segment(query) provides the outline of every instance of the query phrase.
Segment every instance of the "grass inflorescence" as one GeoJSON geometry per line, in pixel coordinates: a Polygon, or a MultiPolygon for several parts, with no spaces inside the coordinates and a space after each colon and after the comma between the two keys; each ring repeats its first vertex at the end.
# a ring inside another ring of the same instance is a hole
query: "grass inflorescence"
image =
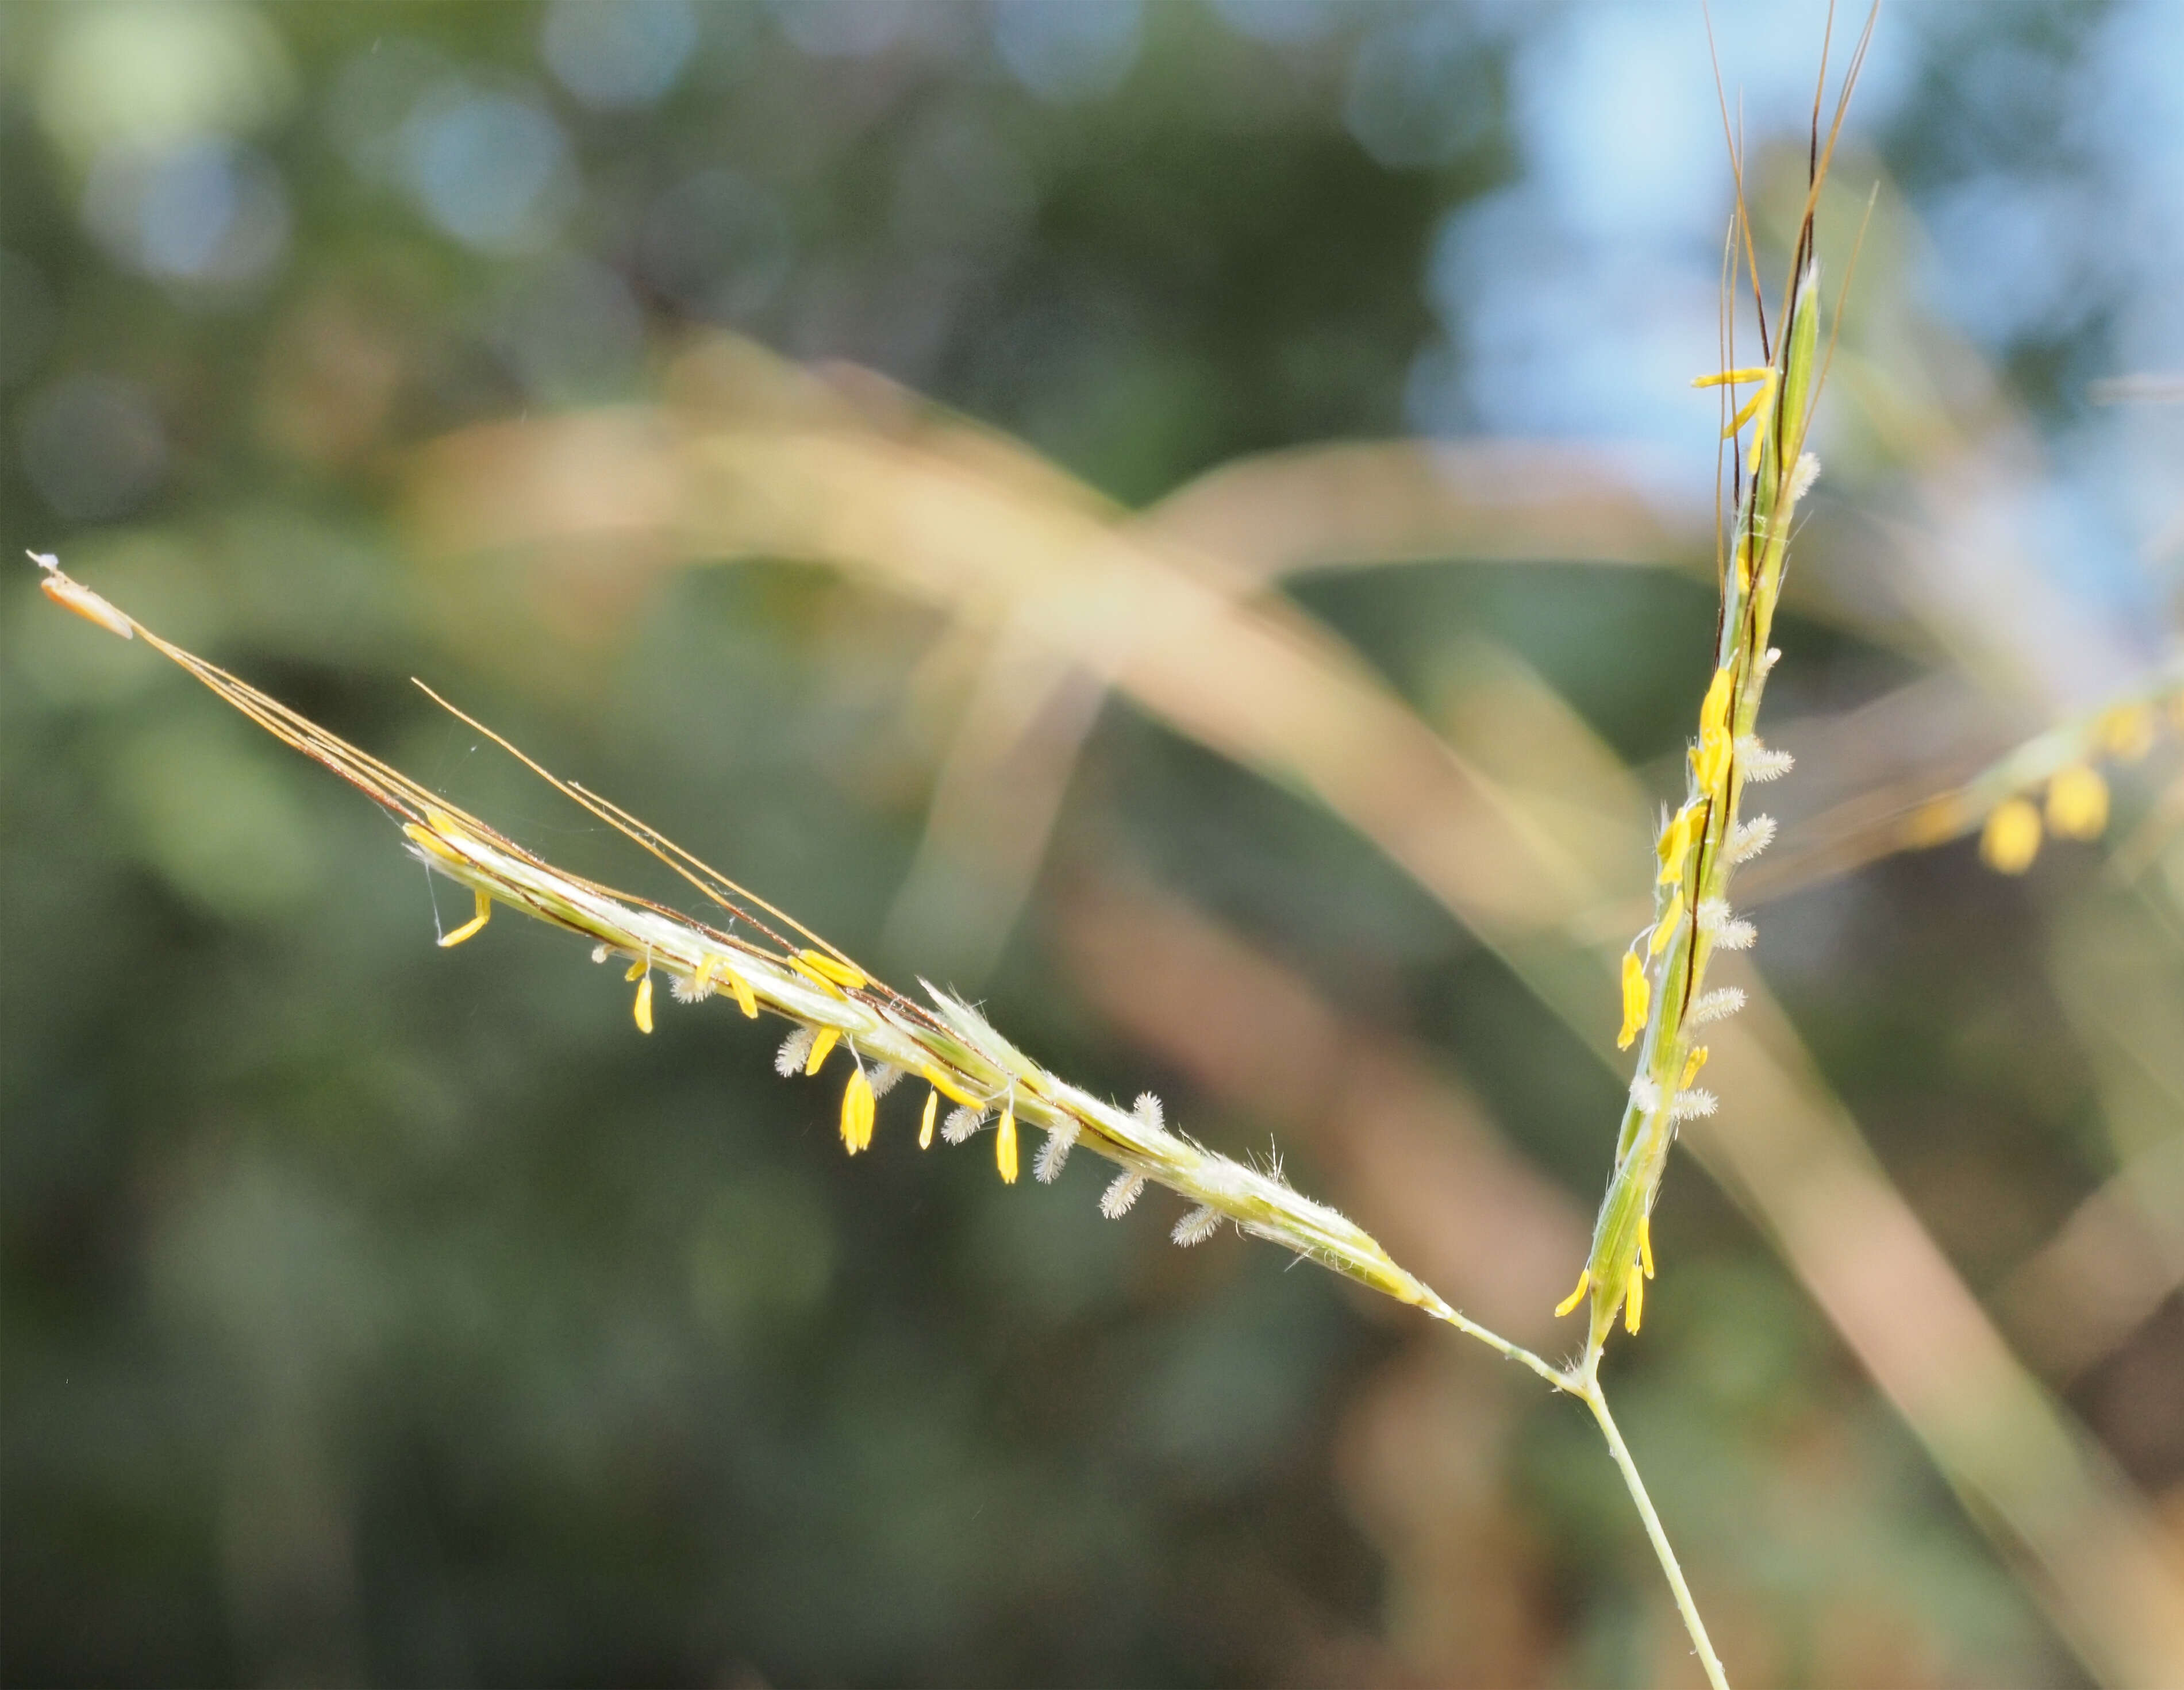
{"type": "Polygon", "coordinates": [[[1824,134],[1815,102],[1807,192],[1782,294],[1771,323],[1760,292],[1740,149],[1730,136],[1738,190],[1724,255],[1723,369],[1696,378],[1695,386],[1722,387],[1725,397],[1718,570],[1720,598],[1712,669],[1702,695],[1681,804],[1664,817],[1658,840],[1654,920],[1633,938],[1621,959],[1621,1048],[1640,1044],[1590,1254],[1561,1315],[1590,1301],[1583,1371],[1590,1377],[1619,1313],[1630,1333],[1639,1331],[1654,1259],[1650,1219],[1680,1122],[1714,1114],[1719,1099],[1700,1081],[1709,1058],[1702,1026],[1742,1008],[1742,992],[1705,983],[1716,953],[1748,949],[1758,937],[1753,925],[1736,914],[1730,896],[1735,870],[1770,844],[1777,829],[1771,816],[1743,814],[1746,789],[1788,773],[1792,759],[1761,740],[1757,725],[1767,681],[1781,653],[1769,642],[1798,505],[1820,468],[1805,442],[1827,364],[1814,225],[1820,193],[1872,28],[1870,19],[1852,56],[1831,124],[1824,134]],[[1752,286],[1762,359],[1747,367],[1736,363],[1736,305],[1746,281],[1752,286]],[[1727,397],[1748,386],[1756,390],[1740,409],[1727,397]]]}

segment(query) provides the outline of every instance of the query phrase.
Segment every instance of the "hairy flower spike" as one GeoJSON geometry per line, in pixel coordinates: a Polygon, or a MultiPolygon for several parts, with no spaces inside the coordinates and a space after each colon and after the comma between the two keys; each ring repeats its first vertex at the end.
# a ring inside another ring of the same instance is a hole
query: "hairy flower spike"
{"type": "Polygon", "coordinates": [[[1651,1115],[1659,1108],[1661,1098],[1661,1088],[1659,1083],[1649,1075],[1641,1073],[1634,1078],[1629,1091],[1630,1100],[1642,1115],[1651,1115]]]}
{"type": "Polygon", "coordinates": [[[1212,1237],[1220,1226],[1222,1218],[1219,1213],[1210,1206],[1201,1205],[1190,1211],[1177,1222],[1171,1233],[1173,1242],[1180,1247],[1190,1248],[1212,1237]]]}
{"type": "Polygon", "coordinates": [[[1820,462],[1816,454],[1808,452],[1799,455],[1786,493],[1786,503],[1793,506],[1802,500],[1817,480],[1821,469],[1820,462]]]}
{"type": "Polygon", "coordinates": [[[1156,1094],[1147,1092],[1140,1094],[1134,1102],[1133,1112],[1140,1123],[1153,1131],[1164,1131],[1164,1114],[1162,1101],[1156,1094]]]}
{"type": "Polygon", "coordinates": [[[782,1077],[789,1077],[803,1070],[816,1039],[815,1031],[811,1027],[799,1026],[785,1038],[779,1048],[774,1061],[776,1070],[782,1077]]]}
{"type": "Polygon", "coordinates": [[[692,1004],[705,1001],[714,994],[716,963],[709,957],[694,974],[687,976],[677,975],[671,978],[671,993],[679,1003],[692,1004]]]}
{"type": "Polygon", "coordinates": [[[1145,1175],[1132,1170],[1125,1170],[1117,1176],[1104,1192],[1100,1204],[1100,1215],[1110,1220],[1118,1220],[1127,1214],[1135,1203],[1145,1183],[1145,1175]]]}
{"type": "Polygon", "coordinates": [[[873,1070],[870,1076],[871,1087],[875,1098],[883,1098],[901,1081],[905,1070],[896,1064],[881,1064],[873,1070]]]}
{"type": "Polygon", "coordinates": [[[1079,1129],[1073,1119],[1065,1119],[1062,1124],[1050,1129],[1034,1165],[1034,1176],[1041,1184],[1051,1184],[1058,1178],[1078,1137],[1079,1129]]]}
{"type": "Polygon", "coordinates": [[[1727,847],[1730,861],[1735,864],[1747,862],[1763,852],[1773,841],[1777,832],[1777,824],[1772,816],[1762,814],[1739,823],[1731,830],[1727,847]]]}
{"type": "Polygon", "coordinates": [[[1713,1092],[1696,1087],[1679,1092],[1670,1105],[1670,1117],[1677,1121],[1713,1115],[1718,1106],[1718,1100],[1713,1092]]]}
{"type": "Polygon", "coordinates": [[[1756,930],[1752,923],[1734,917],[1725,900],[1709,898],[1701,904],[1697,917],[1701,931],[1709,937],[1715,948],[1729,950],[1749,949],[1756,939],[1756,930]]]}
{"type": "Polygon", "coordinates": [[[1781,777],[1794,767],[1795,759],[1791,753],[1768,748],[1756,736],[1747,735],[1737,741],[1737,753],[1747,781],[1762,785],[1781,777]]]}
{"type": "Polygon", "coordinates": [[[971,1106],[962,1106],[951,1110],[942,1126],[942,1138],[950,1146],[958,1146],[967,1142],[978,1131],[984,1120],[984,1110],[971,1106]]]}
{"type": "Polygon", "coordinates": [[[1747,1001],[1746,993],[1741,987],[1730,987],[1708,991],[1694,1001],[1688,1019],[1691,1024],[1702,1025],[1735,1015],[1743,1008],[1747,1001]]]}

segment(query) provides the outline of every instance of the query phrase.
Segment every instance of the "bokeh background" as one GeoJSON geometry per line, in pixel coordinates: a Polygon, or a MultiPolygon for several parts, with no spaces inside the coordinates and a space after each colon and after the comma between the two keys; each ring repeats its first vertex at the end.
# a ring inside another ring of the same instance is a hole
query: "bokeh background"
{"type": "MultiPolygon", "coordinates": [[[[1653,806],[1674,789],[1711,639],[1716,363],[1728,159],[1697,6],[1242,0],[292,4],[207,1],[0,9],[0,491],[6,536],[571,867],[671,897],[643,862],[410,688],[420,675],[562,772],[604,791],[900,982],[951,981],[1061,1072],[1119,1098],[1152,1087],[1185,1129],[1343,1206],[1458,1304],[1554,1354],[1618,1112],[1610,963],[1643,917],[1653,806]]],[[[916,1153],[899,1097],[868,1159],[839,1156],[829,1092],[773,1078],[771,1041],[716,1002],[637,1035],[619,976],[507,915],[460,951],[436,950],[434,892],[376,812],[144,651],[52,611],[25,563],[0,587],[5,970],[0,970],[0,1673],[8,1682],[1689,1684],[1696,1674],[1629,1504],[1583,1413],[1474,1346],[1234,1237],[1178,1251],[1168,1198],[1103,1222],[1096,1165],[1005,1191],[980,1151],[916,1153]]],[[[1662,1275],[1609,1385],[1733,1673],[1772,1686],[2160,1684],[2184,1628],[2184,864],[2176,729],[2112,774],[2114,824],[2004,880],[1964,841],[1900,853],[1904,808],[2136,682],[2172,648],[2184,559],[2184,17],[2168,2],[1903,3],[1884,16],[1823,214],[1834,278],[1873,194],[1767,709],[1799,770],[1767,794],[1784,842],[1751,872],[1753,1008],[1717,1046],[1720,1116],[1692,1126],[1656,1219],[1662,1275]]],[[[1797,202],[1824,11],[1753,0],[1713,19],[1772,282],[1797,202]]]]}

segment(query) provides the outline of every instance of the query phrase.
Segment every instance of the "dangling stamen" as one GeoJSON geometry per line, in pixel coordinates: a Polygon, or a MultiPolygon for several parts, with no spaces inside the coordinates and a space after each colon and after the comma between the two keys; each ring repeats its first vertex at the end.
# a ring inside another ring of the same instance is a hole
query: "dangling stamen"
{"type": "Polygon", "coordinates": [[[440,948],[450,948],[468,940],[486,926],[489,919],[492,902],[485,891],[474,889],[475,908],[476,913],[471,920],[441,937],[437,942],[440,948]]]}

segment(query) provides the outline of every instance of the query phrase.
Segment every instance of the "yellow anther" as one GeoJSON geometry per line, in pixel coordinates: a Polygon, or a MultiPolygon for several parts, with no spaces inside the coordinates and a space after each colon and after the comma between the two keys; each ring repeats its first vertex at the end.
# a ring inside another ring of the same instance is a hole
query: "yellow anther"
{"type": "Polygon", "coordinates": [[[652,1010],[654,984],[651,974],[645,972],[639,982],[633,1009],[634,1020],[640,1031],[649,1035],[655,1030],[652,1010]]]}
{"type": "Polygon", "coordinates": [[[843,1095],[839,1132],[848,1153],[853,1155],[869,1147],[875,1116],[876,1101],[872,1088],[861,1065],[854,1068],[843,1095]]]}
{"type": "Polygon", "coordinates": [[[1663,885],[1680,882],[1684,875],[1685,863],[1697,821],[1703,810],[1703,800],[1694,800],[1679,811],[1665,827],[1656,847],[1661,865],[1656,884],[1663,885]]]}
{"type": "Polygon", "coordinates": [[[756,1020],[760,1012],[751,986],[741,975],[723,965],[722,971],[733,994],[747,1018],[756,1020]]]}
{"type": "Polygon", "coordinates": [[[1618,1038],[1618,1049],[1628,1048],[1647,1020],[1649,1006],[1649,988],[1642,962],[1635,953],[1626,952],[1622,961],[1621,986],[1623,1002],[1623,1025],[1618,1038]]]}
{"type": "Polygon", "coordinates": [[[933,1135],[940,1094],[937,1090],[929,1091],[922,1112],[917,1144],[921,1150],[929,1148],[933,1135]]]}
{"type": "Polygon", "coordinates": [[[1001,1179],[1006,1183],[1015,1183],[1018,1175],[1018,1142],[1012,1098],[1004,1108],[996,1137],[996,1163],[1001,1179]]]}
{"type": "Polygon", "coordinates": [[[648,972],[649,965],[648,962],[642,959],[632,962],[624,976],[627,981],[634,982],[648,972]]]}
{"type": "Polygon", "coordinates": [[[1680,885],[1672,896],[1669,906],[1657,923],[1648,946],[1649,955],[1658,956],[1667,948],[1683,916],[1685,900],[1683,889],[1680,885]]]}
{"type": "Polygon", "coordinates": [[[1584,1298],[1590,1286],[1591,1279],[1589,1267],[1581,1271],[1575,1287],[1572,1293],[1556,1307],[1553,1314],[1558,1318],[1565,1316],[1576,1308],[1584,1298]]]}
{"type": "Polygon", "coordinates": [[[465,859],[429,829],[413,823],[404,823],[404,831],[406,837],[441,859],[452,864],[465,865],[465,859]]]}
{"type": "MultiPolygon", "coordinates": [[[[1701,388],[1756,381],[1762,383],[1760,391],[1736,412],[1732,420],[1723,431],[1723,439],[1732,437],[1773,401],[1780,375],[1772,365],[1741,368],[1693,378],[1692,386],[1701,388]]],[[[1756,437],[1750,450],[1750,465],[1756,471],[1759,456],[1762,437],[1756,437]]]]}
{"type": "Polygon", "coordinates": [[[825,982],[853,989],[863,987],[868,984],[868,977],[852,965],[820,952],[806,948],[789,960],[800,970],[825,982]]]}
{"type": "Polygon", "coordinates": [[[1632,1274],[1629,1279],[1624,1310],[1627,1331],[1634,1336],[1639,1331],[1642,1315],[1645,1276],[1642,1273],[1632,1274]]]}
{"type": "Polygon", "coordinates": [[[1989,815],[1982,831],[1980,848],[1982,859],[1998,872],[2013,875],[2024,873],[2036,858],[2042,842],[2042,830],[2039,812],[2025,798],[2006,800],[1989,815]]]}
{"type": "Polygon", "coordinates": [[[1641,1265],[1644,1278],[1650,1280],[1655,1276],[1654,1261],[1650,1237],[1650,1215],[1641,1215],[1639,1226],[1641,1265]]]}
{"type": "Polygon", "coordinates": [[[2120,759],[2133,760],[2143,756],[2153,746],[2156,726],[2155,712],[2150,704],[2140,703],[2114,707],[2103,714],[2097,728],[2103,748],[2120,759]]]}
{"type": "Polygon", "coordinates": [[[449,948],[460,943],[472,937],[487,925],[490,916],[491,903],[488,895],[482,890],[474,889],[475,913],[472,919],[458,928],[443,936],[438,942],[439,948],[449,948]]]}
{"type": "Polygon", "coordinates": [[[1700,744],[1692,764],[1700,787],[1709,793],[1719,791],[1728,768],[1732,737],[1728,728],[1734,674],[1733,666],[1717,669],[1702,705],[1700,744]]]}
{"type": "Polygon", "coordinates": [[[1765,381],[1774,374],[1771,365],[1738,368],[1701,375],[1692,378],[1691,386],[1701,389],[1724,385],[1738,385],[1756,381],[1765,381]]]}
{"type": "Polygon", "coordinates": [[[2106,782],[2097,771],[2083,764],[2074,764],[2059,770],[2051,780],[2047,791],[2046,817],[2048,828],[2059,837],[2087,839],[2097,837],[2106,827],[2110,800],[2106,782]]]}
{"type": "Polygon", "coordinates": [[[975,1109],[982,1107],[981,1101],[965,1092],[937,1066],[928,1064],[921,1067],[920,1073],[937,1092],[960,1105],[975,1109]]]}
{"type": "Polygon", "coordinates": [[[1689,1087],[1707,1062],[1709,1053],[1708,1047],[1702,1045],[1694,1048],[1689,1053],[1678,1087],[1679,1091],[1689,1087]]]}
{"type": "Polygon", "coordinates": [[[839,1031],[831,1028],[822,1028],[817,1031],[811,1048],[807,1056],[803,1071],[806,1077],[814,1076],[819,1071],[826,1059],[840,1038],[839,1031]]]}

